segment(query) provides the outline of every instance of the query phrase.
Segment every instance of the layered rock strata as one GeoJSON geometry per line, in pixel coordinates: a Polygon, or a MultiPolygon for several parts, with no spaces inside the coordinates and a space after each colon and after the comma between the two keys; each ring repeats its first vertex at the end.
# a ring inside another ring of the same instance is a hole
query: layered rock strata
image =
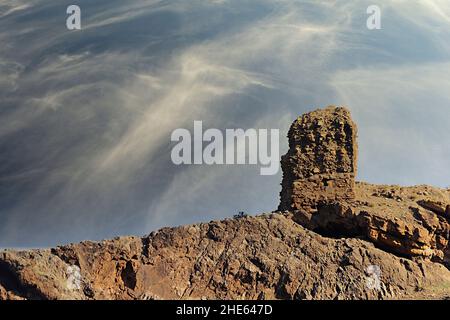
{"type": "Polygon", "coordinates": [[[305,114],[294,121],[288,133],[289,145],[289,151],[282,157],[281,166],[283,171],[282,190],[280,194],[281,199],[279,207],[279,211],[290,210],[303,210],[310,211],[315,209],[318,202],[323,201],[333,201],[350,200],[355,197],[355,178],[357,170],[357,130],[348,110],[342,107],[329,107],[323,110],[318,110],[305,114]]]}

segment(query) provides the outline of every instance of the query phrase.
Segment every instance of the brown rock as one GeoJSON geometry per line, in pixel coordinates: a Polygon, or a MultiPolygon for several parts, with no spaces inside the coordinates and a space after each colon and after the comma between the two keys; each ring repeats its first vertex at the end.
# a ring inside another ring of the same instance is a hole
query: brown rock
{"type": "Polygon", "coordinates": [[[441,203],[437,203],[429,200],[421,200],[417,203],[421,206],[426,209],[444,217],[446,216],[446,210],[447,212],[445,205],[441,203]]]}
{"type": "MultiPolygon", "coordinates": [[[[304,228],[293,221],[291,214],[274,214],[175,228],[165,228],[143,239],[128,237],[98,243],[88,242],[61,247],[54,250],[40,250],[29,252],[4,252],[1,259],[3,268],[7,268],[10,279],[20,279],[21,286],[8,287],[8,291],[0,289],[1,297],[5,298],[12,291],[18,298],[37,299],[255,299],[400,299],[420,296],[443,298],[450,292],[444,289],[450,287],[450,271],[439,264],[428,262],[415,262],[391,255],[362,240],[325,238],[304,228]],[[367,282],[375,275],[370,273],[369,265],[380,268],[379,287],[370,287],[367,282]],[[67,271],[75,265],[80,271],[79,287],[70,285],[73,281],[67,271]],[[213,240],[209,235],[212,227],[216,233],[213,240]]],[[[0,287],[4,285],[3,277],[0,287]]]]}
{"type": "Polygon", "coordinates": [[[406,188],[394,186],[376,186],[354,182],[357,164],[356,126],[351,119],[349,111],[343,108],[330,107],[315,111],[298,118],[292,125],[288,134],[290,150],[282,159],[283,177],[280,206],[280,210],[294,211],[294,220],[306,227],[327,236],[338,237],[358,237],[367,239],[387,251],[406,257],[420,257],[432,259],[450,267],[448,242],[450,229],[446,205],[449,201],[449,192],[426,186],[406,188]]]}
{"type": "Polygon", "coordinates": [[[282,189],[280,195],[281,199],[279,207],[280,211],[301,209],[308,211],[315,208],[318,202],[323,200],[330,201],[348,200],[354,198],[354,181],[356,173],[357,153],[357,129],[351,118],[349,111],[342,107],[329,107],[322,110],[317,110],[306,114],[294,121],[288,133],[289,143],[289,152],[282,157],[281,164],[283,172],[282,189]]]}

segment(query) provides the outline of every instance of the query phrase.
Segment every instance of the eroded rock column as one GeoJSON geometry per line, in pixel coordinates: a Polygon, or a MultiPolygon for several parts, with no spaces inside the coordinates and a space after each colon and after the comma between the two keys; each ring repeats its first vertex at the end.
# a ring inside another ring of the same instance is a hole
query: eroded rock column
{"type": "Polygon", "coordinates": [[[317,110],[306,114],[300,117],[292,124],[288,134],[289,142],[289,151],[282,158],[281,163],[283,174],[281,197],[279,211],[294,210],[313,211],[319,201],[339,201],[352,200],[355,196],[355,178],[357,170],[357,125],[352,121],[350,113],[346,108],[330,106],[325,109],[317,110]]]}

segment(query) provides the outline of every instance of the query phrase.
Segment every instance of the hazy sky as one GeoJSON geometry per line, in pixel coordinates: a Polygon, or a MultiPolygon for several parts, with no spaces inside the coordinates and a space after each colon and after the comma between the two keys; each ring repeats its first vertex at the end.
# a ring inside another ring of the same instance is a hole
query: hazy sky
{"type": "Polygon", "coordinates": [[[170,134],[176,127],[192,129],[194,120],[202,120],[206,128],[280,128],[282,154],[287,150],[286,132],[292,121],[301,113],[332,104],[349,106],[359,127],[359,179],[371,182],[409,185],[426,183],[443,187],[450,186],[450,2],[446,0],[333,1],[243,0],[188,0],[172,1],[142,0],[53,1],[47,0],[0,0],[0,247],[32,247],[53,245],[86,239],[98,239],[127,234],[142,235],[160,227],[229,217],[238,212],[259,213],[277,209],[281,176],[259,176],[259,166],[174,166],[170,159],[170,134]],[[66,27],[66,7],[71,4],[80,5],[82,13],[82,31],[69,31],[66,27]],[[382,30],[368,30],[366,9],[372,3],[382,8],[382,30]]]}

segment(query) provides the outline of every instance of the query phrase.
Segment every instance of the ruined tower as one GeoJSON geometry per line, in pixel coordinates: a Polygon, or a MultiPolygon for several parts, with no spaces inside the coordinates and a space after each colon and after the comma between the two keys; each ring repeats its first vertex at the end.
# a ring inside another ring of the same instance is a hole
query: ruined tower
{"type": "Polygon", "coordinates": [[[325,109],[318,110],[305,114],[294,121],[290,128],[288,135],[289,143],[289,151],[282,157],[281,162],[283,173],[282,187],[279,211],[292,210],[300,210],[312,213],[319,201],[333,201],[352,200],[355,195],[355,178],[357,170],[357,127],[351,118],[350,113],[346,108],[330,106],[325,109]]]}

